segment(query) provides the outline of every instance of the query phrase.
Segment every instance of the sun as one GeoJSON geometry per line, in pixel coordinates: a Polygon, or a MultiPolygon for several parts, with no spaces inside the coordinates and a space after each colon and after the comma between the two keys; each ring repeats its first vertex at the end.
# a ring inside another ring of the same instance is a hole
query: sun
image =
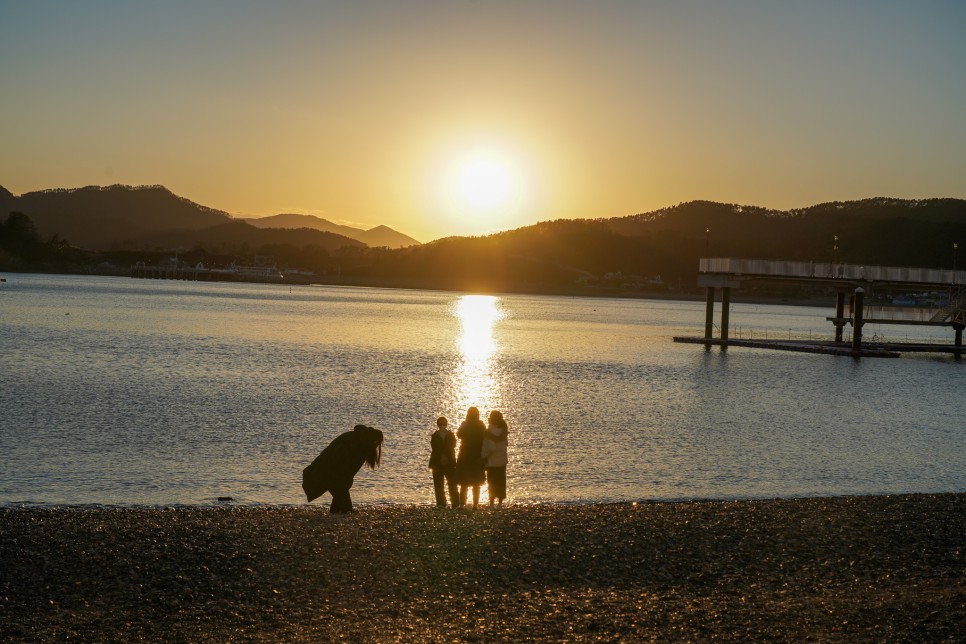
{"type": "Polygon", "coordinates": [[[450,157],[445,164],[445,170],[441,187],[448,211],[460,217],[497,217],[517,208],[523,191],[523,181],[520,168],[513,155],[492,146],[466,148],[450,157]]]}
{"type": "Polygon", "coordinates": [[[454,145],[441,152],[427,173],[427,187],[431,186],[434,217],[447,234],[484,234],[516,227],[522,224],[534,207],[533,200],[535,176],[529,155],[517,145],[505,142],[488,141],[476,144],[454,145]]]}
{"type": "Polygon", "coordinates": [[[506,163],[493,154],[476,156],[469,158],[458,172],[457,185],[457,191],[463,201],[468,205],[481,210],[488,210],[505,204],[508,200],[511,190],[511,173],[506,163]]]}

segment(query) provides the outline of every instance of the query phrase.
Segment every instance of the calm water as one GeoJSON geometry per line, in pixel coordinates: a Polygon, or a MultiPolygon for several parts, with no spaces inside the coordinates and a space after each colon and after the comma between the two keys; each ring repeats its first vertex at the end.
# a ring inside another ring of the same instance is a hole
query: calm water
{"type": "MultiPolygon", "coordinates": [[[[481,296],[425,291],[148,281],[114,278],[6,274],[0,289],[0,503],[205,504],[227,495],[242,503],[302,503],[301,471],[332,438],[360,422],[382,429],[387,436],[382,469],[358,475],[352,498],[360,503],[430,503],[429,434],[441,413],[457,424],[468,405],[503,410],[511,426],[509,494],[517,502],[773,497],[966,490],[966,365],[944,356],[861,360],[736,348],[725,353],[671,342],[672,335],[703,333],[704,303],[527,296],[481,296]]],[[[732,305],[735,336],[830,337],[826,308],[732,305]]],[[[899,339],[907,334],[901,326],[866,331],[899,339]]]]}

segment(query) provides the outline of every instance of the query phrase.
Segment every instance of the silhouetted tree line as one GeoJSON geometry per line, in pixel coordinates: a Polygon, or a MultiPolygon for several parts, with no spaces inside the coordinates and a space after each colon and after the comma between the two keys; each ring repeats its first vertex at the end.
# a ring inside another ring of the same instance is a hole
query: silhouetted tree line
{"type": "MultiPolygon", "coordinates": [[[[20,212],[13,212],[0,222],[0,269],[14,271],[60,272],[67,273],[109,273],[126,274],[131,266],[138,262],[155,265],[177,253],[179,261],[189,266],[200,264],[210,267],[226,267],[232,264],[253,265],[258,256],[270,256],[280,268],[296,268],[321,274],[344,271],[349,274],[356,273],[371,261],[360,242],[349,240],[345,247],[332,252],[317,243],[300,244],[283,242],[265,243],[265,239],[323,239],[331,234],[307,230],[308,235],[302,236],[293,230],[262,231],[243,223],[230,223],[195,233],[196,241],[192,244],[177,243],[159,246],[154,241],[149,248],[123,244],[112,250],[94,251],[76,248],[56,234],[44,240],[29,216],[20,212]],[[219,234],[220,230],[238,234],[219,234]]],[[[175,242],[182,242],[184,231],[173,234],[175,242]]]]}
{"type": "Polygon", "coordinates": [[[47,240],[43,240],[31,219],[22,212],[10,212],[5,219],[0,220],[0,267],[10,270],[23,271],[39,271],[76,272],[76,268],[84,265],[90,253],[73,247],[57,235],[50,236],[47,240]]]}
{"type": "MultiPolygon", "coordinates": [[[[699,257],[734,257],[943,268],[953,267],[953,242],[966,243],[966,200],[936,199],[917,201],[871,199],[862,201],[829,203],[793,211],[772,211],[762,208],[707,202],[692,202],[650,213],[618,218],[550,221],[484,237],[455,237],[401,249],[371,248],[354,241],[336,248],[323,246],[330,241],[316,231],[252,232],[248,225],[232,223],[174,236],[181,260],[213,266],[253,263],[255,256],[272,256],[279,268],[297,268],[349,282],[463,290],[572,291],[586,284],[619,287],[601,280],[607,274],[648,277],[661,276],[666,290],[694,290],[699,257]]],[[[0,230],[0,247],[7,254],[1,259],[6,266],[48,266],[64,272],[76,272],[107,261],[125,270],[136,261],[153,263],[172,254],[170,247],[149,249],[127,248],[97,253],[76,250],[59,238],[42,241],[26,215],[12,212],[0,230]]],[[[958,266],[966,269],[966,255],[963,251],[958,266]]],[[[663,287],[647,284],[652,291],[663,287]]]]}
{"type": "MultiPolygon", "coordinates": [[[[915,201],[872,199],[863,201],[825,204],[795,211],[778,211],[709,202],[691,202],[653,213],[620,218],[551,221],[485,237],[451,238],[420,246],[373,255],[368,270],[375,276],[400,276],[436,281],[440,287],[531,289],[559,289],[573,286],[583,276],[619,273],[625,276],[661,276],[667,289],[694,289],[699,257],[731,257],[945,268],[952,268],[954,242],[966,242],[966,201],[951,199],[915,201]]],[[[959,268],[966,268],[966,253],[961,254],[959,268]]]]}

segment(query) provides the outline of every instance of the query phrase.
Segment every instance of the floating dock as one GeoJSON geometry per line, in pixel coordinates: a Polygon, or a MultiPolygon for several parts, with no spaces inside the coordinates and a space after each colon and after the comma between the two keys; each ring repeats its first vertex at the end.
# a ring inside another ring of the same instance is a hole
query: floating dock
{"type": "Polygon", "coordinates": [[[707,289],[704,337],[673,337],[674,341],[720,347],[736,346],[857,357],[898,357],[905,352],[951,353],[958,358],[963,354],[962,334],[966,324],[966,271],[935,269],[851,265],[847,264],[718,258],[702,258],[699,263],[698,284],[707,289]],[[772,283],[816,286],[835,289],[836,293],[835,314],[827,318],[835,327],[835,342],[782,340],[734,340],[729,338],[730,291],[745,284],[772,283]],[[873,297],[878,288],[893,291],[944,291],[948,293],[945,303],[929,313],[925,319],[910,320],[867,316],[865,296],[873,297]],[[955,344],[863,343],[862,327],[869,322],[877,324],[909,324],[951,327],[955,332],[955,344]],[[714,310],[716,289],[721,289],[720,337],[714,338],[714,310]],[[846,325],[852,326],[851,343],[843,343],[843,330],[846,325]]]}
{"type": "Polygon", "coordinates": [[[810,341],[778,340],[733,340],[723,341],[719,339],[708,340],[696,337],[685,337],[675,336],[672,341],[680,343],[701,344],[708,347],[715,346],[724,347],[733,346],[829,355],[859,357],[897,358],[901,356],[900,352],[886,349],[876,346],[863,346],[857,355],[850,345],[837,345],[833,343],[810,341]]]}

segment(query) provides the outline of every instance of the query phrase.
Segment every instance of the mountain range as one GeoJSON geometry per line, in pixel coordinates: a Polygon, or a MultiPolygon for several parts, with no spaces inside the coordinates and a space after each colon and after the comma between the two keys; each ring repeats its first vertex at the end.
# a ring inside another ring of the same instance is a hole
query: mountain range
{"type": "MultiPolygon", "coordinates": [[[[788,211],[696,200],[655,211],[622,217],[547,221],[484,237],[454,237],[378,255],[373,253],[360,273],[372,279],[459,290],[600,293],[599,288],[686,291],[694,289],[700,257],[728,257],[934,268],[956,267],[958,243],[966,240],[966,200],[941,198],[915,200],[871,198],[855,201],[826,203],[788,211]],[[574,289],[579,284],[597,285],[598,291],[574,289]]],[[[958,257],[960,270],[966,265],[966,257],[958,257]]]]}
{"type": "Polygon", "coordinates": [[[114,185],[104,187],[94,186],[72,189],[53,189],[30,192],[17,196],[0,186],[0,213],[22,212],[28,215],[44,238],[56,235],[72,244],[93,250],[152,248],[193,244],[201,240],[211,241],[223,236],[251,244],[268,243],[311,243],[330,250],[345,246],[382,246],[395,248],[418,244],[417,240],[383,225],[367,230],[339,225],[315,216],[283,214],[262,218],[240,218],[223,211],[201,205],[174,194],[163,186],[133,186],[114,185]]]}
{"type": "Polygon", "coordinates": [[[419,244],[417,240],[383,225],[366,230],[337,224],[313,215],[295,214],[280,214],[257,218],[246,218],[242,221],[259,228],[309,229],[333,233],[359,241],[371,247],[378,247],[399,248],[419,244]]]}
{"type": "Polygon", "coordinates": [[[114,186],[28,193],[18,198],[0,188],[0,215],[14,211],[24,215],[0,217],[0,269],[84,272],[105,263],[120,267],[160,261],[178,248],[184,261],[209,265],[247,264],[259,256],[272,256],[279,266],[314,272],[312,280],[335,283],[485,291],[570,292],[602,293],[602,289],[663,289],[681,292],[694,288],[699,258],[710,256],[935,268],[966,267],[966,253],[958,257],[959,244],[966,241],[966,200],[950,198],[904,199],[878,197],[854,201],[824,203],[794,210],[776,210],[756,206],[696,201],[623,217],[551,220],[482,237],[453,237],[395,248],[376,235],[382,227],[363,232],[305,215],[281,215],[251,222],[188,201],[159,186],[135,188],[114,186]],[[366,232],[374,234],[366,241],[348,237],[366,232]]]}

